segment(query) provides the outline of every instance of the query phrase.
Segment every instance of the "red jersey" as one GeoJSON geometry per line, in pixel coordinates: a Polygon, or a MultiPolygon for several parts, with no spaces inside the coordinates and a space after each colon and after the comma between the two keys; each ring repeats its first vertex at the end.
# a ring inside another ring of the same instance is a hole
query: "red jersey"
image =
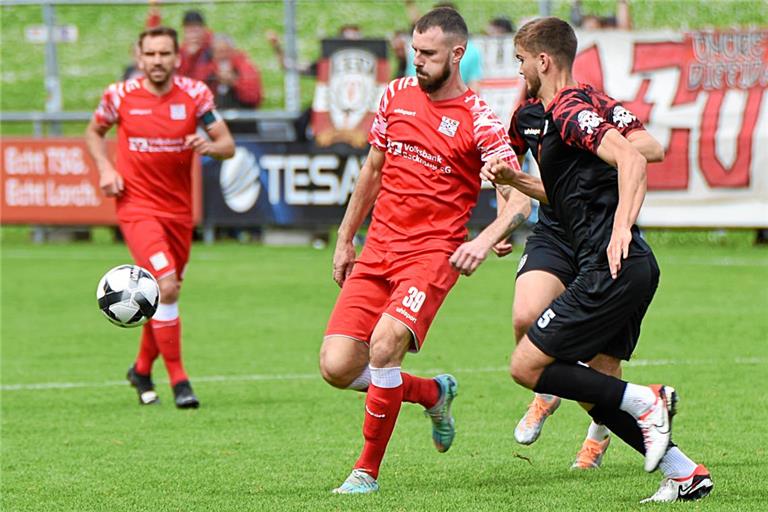
{"type": "Polygon", "coordinates": [[[386,153],[382,171],[381,188],[376,201],[366,243],[385,250],[407,252],[422,249],[452,249],[464,241],[467,234],[466,223],[477,200],[481,184],[479,173],[484,161],[494,157],[501,157],[519,171],[519,167],[504,126],[488,105],[471,90],[454,99],[434,101],[420,88],[416,76],[393,80],[383,95],[368,140],[373,146],[386,153]]]}
{"type": "Polygon", "coordinates": [[[117,123],[118,142],[116,168],[124,179],[125,189],[117,199],[117,210],[118,218],[125,220],[147,215],[192,221],[191,169],[194,156],[193,151],[184,147],[185,136],[195,133],[199,121],[205,113],[214,111],[213,95],[203,82],[175,75],[171,90],[163,96],[157,96],[145,89],[143,77],[113,84],[107,88],[93,117],[98,126],[109,127],[117,123]]]}

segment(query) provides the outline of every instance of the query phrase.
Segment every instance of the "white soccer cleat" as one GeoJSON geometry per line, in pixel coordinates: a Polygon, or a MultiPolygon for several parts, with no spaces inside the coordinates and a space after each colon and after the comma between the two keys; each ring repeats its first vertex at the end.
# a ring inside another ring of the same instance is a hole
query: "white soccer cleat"
{"type": "Polygon", "coordinates": [[[596,469],[600,468],[603,457],[609,446],[611,438],[609,436],[602,441],[598,441],[593,439],[587,438],[584,442],[573,463],[570,469],[577,469],[581,470],[596,469]]]}
{"type": "Polygon", "coordinates": [[[556,411],[562,401],[559,397],[552,395],[536,393],[525,414],[518,423],[514,431],[514,436],[517,442],[524,445],[529,445],[536,441],[540,434],[546,419],[556,411]]]}
{"type": "Polygon", "coordinates": [[[645,449],[645,462],[644,467],[647,472],[655,471],[668,448],[671,439],[672,419],[676,411],[677,395],[673,387],[661,385],[649,386],[656,396],[656,400],[652,406],[637,418],[637,422],[643,434],[645,449]]]}
{"type": "Polygon", "coordinates": [[[332,493],[337,494],[367,494],[377,492],[379,488],[377,481],[365,471],[358,469],[353,469],[350,474],[341,486],[332,490],[332,493]]]}
{"type": "Polygon", "coordinates": [[[697,500],[706,497],[713,490],[713,482],[710,474],[706,467],[700,464],[690,476],[679,478],[664,478],[658,490],[652,496],[641,501],[640,503],[660,502],[689,501],[697,500]]]}

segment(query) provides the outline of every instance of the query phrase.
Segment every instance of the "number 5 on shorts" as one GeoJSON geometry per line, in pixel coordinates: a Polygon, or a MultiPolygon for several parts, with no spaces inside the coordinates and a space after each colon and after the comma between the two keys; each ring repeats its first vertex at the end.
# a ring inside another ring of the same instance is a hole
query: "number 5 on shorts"
{"type": "Polygon", "coordinates": [[[419,290],[415,287],[410,287],[408,291],[408,295],[406,295],[402,302],[402,305],[410,309],[412,312],[417,313],[421,308],[426,298],[425,292],[419,290]]]}

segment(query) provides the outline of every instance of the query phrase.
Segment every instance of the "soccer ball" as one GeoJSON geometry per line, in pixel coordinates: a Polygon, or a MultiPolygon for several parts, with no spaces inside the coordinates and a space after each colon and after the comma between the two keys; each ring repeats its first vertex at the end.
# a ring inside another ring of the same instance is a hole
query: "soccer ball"
{"type": "Polygon", "coordinates": [[[126,264],[115,267],[110,270],[101,278],[96,291],[97,300],[100,309],[110,322],[121,327],[136,327],[144,324],[155,314],[159,300],[159,287],[157,282],[150,272],[139,266],[126,264]]]}

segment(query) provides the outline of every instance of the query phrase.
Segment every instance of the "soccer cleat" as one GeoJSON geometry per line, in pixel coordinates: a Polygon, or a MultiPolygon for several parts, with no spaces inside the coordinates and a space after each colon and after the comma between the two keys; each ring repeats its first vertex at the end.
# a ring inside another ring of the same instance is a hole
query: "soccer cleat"
{"type": "Polygon", "coordinates": [[[377,492],[379,488],[377,481],[365,471],[358,469],[354,469],[340,487],[331,490],[333,494],[367,494],[377,492]]]}
{"type": "Polygon", "coordinates": [[[198,408],[200,404],[192,389],[189,380],[185,380],[179,382],[173,386],[173,392],[174,394],[176,407],[181,409],[192,408],[198,408]]]}
{"type": "Polygon", "coordinates": [[[138,374],[135,370],[135,366],[131,366],[128,371],[126,377],[132,387],[133,387],[137,390],[140,405],[149,405],[159,403],[159,398],[154,389],[154,384],[151,378],[151,376],[138,374]]]}
{"type": "Polygon", "coordinates": [[[706,497],[713,490],[713,482],[710,474],[705,466],[699,464],[690,476],[679,478],[664,478],[658,490],[652,496],[641,501],[640,503],[659,502],[690,501],[697,500],[706,497]]]}
{"type": "Polygon", "coordinates": [[[600,468],[603,456],[607,450],[610,443],[610,437],[606,437],[603,441],[597,441],[590,438],[586,438],[576,458],[570,469],[596,469],[600,468]]]}
{"type": "Polygon", "coordinates": [[[432,431],[432,436],[434,444],[437,450],[442,453],[447,451],[451,446],[455,436],[455,422],[451,412],[451,406],[452,402],[458,394],[457,389],[458,385],[456,380],[451,374],[442,374],[437,376],[433,379],[438,384],[440,391],[438,402],[434,406],[429,409],[425,410],[425,415],[429,416],[433,424],[432,431]]]}
{"type": "Polygon", "coordinates": [[[668,448],[671,439],[672,419],[676,412],[678,397],[673,387],[661,385],[649,386],[656,396],[656,400],[651,407],[637,418],[637,422],[643,434],[645,449],[645,462],[644,467],[647,472],[655,471],[668,448]]]}
{"type": "Polygon", "coordinates": [[[540,434],[545,420],[556,411],[562,401],[558,396],[536,393],[525,414],[518,423],[514,431],[514,436],[517,442],[524,445],[529,445],[536,441],[540,434]]]}

